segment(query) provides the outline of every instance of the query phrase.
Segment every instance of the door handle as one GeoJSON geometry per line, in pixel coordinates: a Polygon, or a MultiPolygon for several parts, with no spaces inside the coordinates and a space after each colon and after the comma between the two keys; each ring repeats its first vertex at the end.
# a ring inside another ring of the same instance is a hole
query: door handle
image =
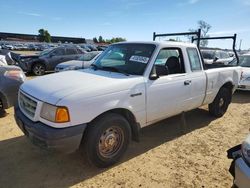
{"type": "Polygon", "coordinates": [[[191,80],[188,80],[184,81],[184,83],[185,87],[186,85],[190,85],[192,81],[191,80]]]}
{"type": "Polygon", "coordinates": [[[142,93],[133,93],[135,94],[131,94],[130,97],[134,97],[142,95],[142,93]]]}

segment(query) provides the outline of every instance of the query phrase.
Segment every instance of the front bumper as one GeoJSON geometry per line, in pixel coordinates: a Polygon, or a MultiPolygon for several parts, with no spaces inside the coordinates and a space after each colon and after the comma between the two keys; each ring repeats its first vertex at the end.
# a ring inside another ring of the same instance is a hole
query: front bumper
{"type": "Polygon", "coordinates": [[[42,148],[54,151],[56,151],[64,153],[71,153],[77,150],[80,146],[84,131],[87,125],[88,124],[83,124],[66,128],[54,128],[46,125],[46,124],[39,122],[34,122],[27,118],[20,110],[18,106],[16,106],[15,109],[15,119],[17,124],[24,134],[36,145],[37,145],[42,148]]]}
{"type": "Polygon", "coordinates": [[[228,158],[233,158],[233,160],[232,162],[229,170],[232,175],[234,178],[234,184],[240,188],[249,188],[250,186],[250,166],[246,163],[241,154],[241,150],[239,150],[240,146],[241,145],[239,145],[235,147],[230,149],[228,152],[228,158]]]}

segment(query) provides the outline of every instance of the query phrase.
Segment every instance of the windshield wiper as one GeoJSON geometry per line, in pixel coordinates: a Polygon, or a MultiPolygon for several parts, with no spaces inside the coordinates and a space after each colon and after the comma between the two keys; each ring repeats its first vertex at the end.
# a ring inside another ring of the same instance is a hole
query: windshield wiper
{"type": "Polygon", "coordinates": [[[128,76],[130,75],[126,72],[115,67],[104,66],[102,67],[101,68],[101,69],[106,70],[114,71],[125,75],[128,76]]]}

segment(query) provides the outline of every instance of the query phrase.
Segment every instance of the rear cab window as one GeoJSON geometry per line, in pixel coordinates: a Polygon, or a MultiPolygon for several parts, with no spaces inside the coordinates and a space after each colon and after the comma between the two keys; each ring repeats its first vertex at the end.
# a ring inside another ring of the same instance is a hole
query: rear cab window
{"type": "Polygon", "coordinates": [[[202,70],[201,61],[199,54],[196,48],[187,48],[187,52],[190,64],[190,67],[191,71],[200,71],[202,70]]]}

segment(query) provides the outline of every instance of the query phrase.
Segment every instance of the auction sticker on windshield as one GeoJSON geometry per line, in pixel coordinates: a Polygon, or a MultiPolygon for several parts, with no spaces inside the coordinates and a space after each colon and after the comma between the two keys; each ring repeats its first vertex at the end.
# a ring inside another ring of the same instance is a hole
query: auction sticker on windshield
{"type": "Polygon", "coordinates": [[[145,64],[148,63],[149,59],[148,57],[138,56],[134,55],[130,57],[130,61],[133,61],[143,63],[145,64]]]}

